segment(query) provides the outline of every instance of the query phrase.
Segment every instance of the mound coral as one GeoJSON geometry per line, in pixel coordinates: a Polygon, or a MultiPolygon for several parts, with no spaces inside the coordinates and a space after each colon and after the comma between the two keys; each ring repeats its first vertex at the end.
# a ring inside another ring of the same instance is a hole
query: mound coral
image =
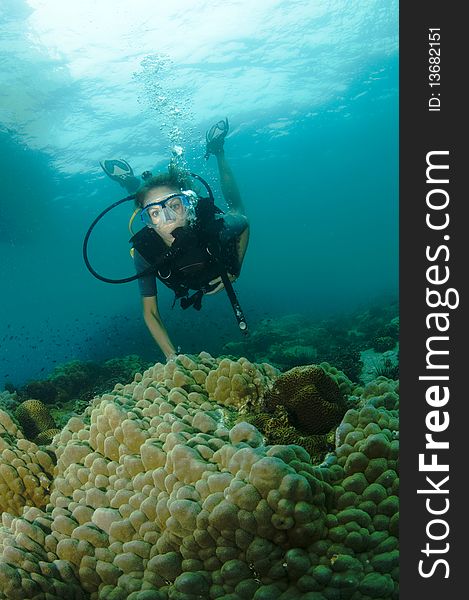
{"type": "MultiPolygon", "coordinates": [[[[197,357],[179,356],[175,362],[155,365],[126,385],[116,385],[113,392],[96,399],[82,417],[73,417],[54,440],[57,463],[47,506],[25,502],[22,510],[4,512],[0,532],[0,599],[200,600],[222,598],[226,600],[292,599],[397,599],[397,438],[397,415],[391,402],[398,389],[382,382],[358,399],[357,408],[348,411],[338,429],[336,452],[329,455],[324,463],[314,467],[305,449],[295,445],[268,446],[257,428],[243,421],[228,429],[226,415],[234,405],[249,403],[276,374],[264,365],[254,365],[245,360],[216,360],[204,352],[197,357]],[[217,385],[218,378],[228,378],[217,385]]],[[[10,444],[20,445],[20,433],[10,427],[10,444]]]]}
{"type": "Polygon", "coordinates": [[[210,398],[221,404],[241,409],[255,405],[264,393],[272,379],[281,374],[278,370],[267,363],[257,366],[250,362],[245,357],[235,361],[226,358],[221,360],[217,368],[209,371],[206,375],[202,372],[198,373],[198,369],[194,370],[193,375],[199,382],[204,383],[210,398]]]}
{"type": "MultiPolygon", "coordinates": [[[[25,439],[22,433],[14,422],[6,412],[0,410],[0,510],[5,516],[8,512],[14,515],[19,515],[25,506],[36,506],[44,509],[49,499],[49,489],[52,483],[54,467],[53,460],[47,451],[39,447],[34,443],[25,439]]],[[[0,584],[0,598],[3,590],[0,584]]]]}

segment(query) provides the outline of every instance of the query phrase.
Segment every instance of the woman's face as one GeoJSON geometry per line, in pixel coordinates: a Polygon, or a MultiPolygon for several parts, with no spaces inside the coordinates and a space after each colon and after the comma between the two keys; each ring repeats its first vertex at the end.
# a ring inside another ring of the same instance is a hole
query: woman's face
{"type": "MultiPolygon", "coordinates": [[[[164,208],[156,204],[148,209],[148,215],[156,231],[162,235],[169,234],[177,228],[182,227],[187,224],[186,210],[179,198],[176,197],[169,200],[164,208]]],[[[167,197],[180,191],[176,188],[169,186],[160,186],[152,189],[146,194],[143,209],[149,205],[163,201],[167,197]]]]}

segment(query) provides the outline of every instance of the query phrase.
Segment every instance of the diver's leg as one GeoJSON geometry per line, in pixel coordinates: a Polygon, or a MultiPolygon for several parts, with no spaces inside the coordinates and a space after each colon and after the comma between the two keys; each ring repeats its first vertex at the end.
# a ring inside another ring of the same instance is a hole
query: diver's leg
{"type": "Polygon", "coordinates": [[[225,156],[224,151],[224,142],[229,129],[228,119],[217,121],[206,133],[206,152],[205,157],[207,160],[212,153],[217,160],[220,182],[223,195],[230,212],[245,215],[244,207],[236,180],[225,156]]]}
{"type": "Polygon", "coordinates": [[[231,168],[225,156],[223,147],[220,151],[215,154],[219,173],[220,183],[223,195],[230,212],[232,212],[244,215],[245,211],[237,183],[231,168]]]}

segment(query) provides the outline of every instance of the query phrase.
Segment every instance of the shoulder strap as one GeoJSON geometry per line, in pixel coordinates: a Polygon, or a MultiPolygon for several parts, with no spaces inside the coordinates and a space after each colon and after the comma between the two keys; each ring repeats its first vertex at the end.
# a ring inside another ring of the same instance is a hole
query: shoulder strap
{"type": "Polygon", "coordinates": [[[210,197],[199,198],[196,207],[196,225],[195,227],[198,233],[204,240],[204,242],[217,236],[224,226],[224,220],[215,218],[217,214],[224,214],[222,210],[218,208],[210,197]]]}
{"type": "Polygon", "coordinates": [[[130,242],[146,261],[153,265],[160,263],[168,248],[167,247],[159,235],[151,227],[144,227],[135,234],[130,240],[130,242]]]}

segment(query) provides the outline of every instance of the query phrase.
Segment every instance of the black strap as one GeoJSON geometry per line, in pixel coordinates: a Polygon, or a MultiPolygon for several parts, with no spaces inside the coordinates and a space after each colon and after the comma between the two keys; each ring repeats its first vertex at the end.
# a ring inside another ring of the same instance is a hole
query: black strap
{"type": "MultiPolygon", "coordinates": [[[[220,276],[233,309],[239,327],[243,334],[248,335],[249,332],[244,314],[239,303],[231,281],[226,270],[222,268],[220,276]]],[[[202,305],[202,300],[206,290],[202,289],[189,296],[180,298],[180,304],[182,309],[186,309],[192,306],[196,310],[200,310],[202,305]]],[[[173,303],[178,299],[177,293],[173,303]]]]}
{"type": "Polygon", "coordinates": [[[249,332],[244,314],[240,306],[231,281],[226,271],[227,270],[222,270],[221,276],[224,286],[230,301],[239,327],[243,334],[248,335],[249,332]]]}
{"type": "Polygon", "coordinates": [[[181,308],[185,310],[191,306],[196,310],[200,311],[202,304],[202,299],[204,294],[203,290],[199,290],[188,297],[184,297],[180,299],[181,308]]]}

